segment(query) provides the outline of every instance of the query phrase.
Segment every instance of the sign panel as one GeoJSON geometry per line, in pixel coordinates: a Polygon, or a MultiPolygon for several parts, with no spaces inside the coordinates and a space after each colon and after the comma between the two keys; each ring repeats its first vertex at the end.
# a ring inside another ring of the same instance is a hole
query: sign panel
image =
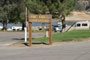
{"type": "Polygon", "coordinates": [[[52,17],[51,15],[30,15],[29,20],[30,18],[29,22],[36,22],[47,23],[52,22],[49,20],[53,18],[52,17]]]}

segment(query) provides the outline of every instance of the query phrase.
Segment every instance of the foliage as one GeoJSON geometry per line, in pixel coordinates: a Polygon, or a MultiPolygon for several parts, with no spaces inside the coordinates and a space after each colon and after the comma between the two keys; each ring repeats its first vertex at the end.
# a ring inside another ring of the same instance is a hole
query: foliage
{"type": "Polygon", "coordinates": [[[80,4],[78,1],[76,1],[75,6],[75,10],[79,10],[79,11],[83,10],[83,6],[81,5],[80,4]]]}
{"type": "Polygon", "coordinates": [[[13,9],[16,8],[17,5],[15,4],[15,0],[13,0],[13,3],[12,0],[0,0],[0,20],[9,20],[11,17],[10,18],[11,14],[10,16],[11,11],[15,10],[13,9]]]}
{"type": "Polygon", "coordinates": [[[0,0],[0,20],[4,21],[5,19],[5,21],[8,20],[10,21],[8,22],[24,22],[25,18],[25,9],[24,0],[0,0]]]}
{"type": "Polygon", "coordinates": [[[33,14],[45,14],[46,12],[50,12],[50,15],[51,13],[54,17],[55,14],[54,13],[58,12],[59,13],[63,13],[61,14],[67,15],[74,9],[75,3],[76,0],[0,0],[0,20],[4,21],[5,19],[5,21],[8,20],[10,22],[15,22],[13,23],[18,22],[19,22],[23,23],[25,20],[25,7],[28,7],[30,13],[33,14]]]}
{"type": "Polygon", "coordinates": [[[36,14],[44,14],[45,12],[46,9],[47,11],[47,5],[46,7],[44,3],[39,1],[40,0],[36,1],[38,0],[25,0],[25,3],[31,13],[36,14]]]}
{"type": "Polygon", "coordinates": [[[84,1],[80,0],[76,0],[75,6],[75,10],[84,11],[86,11],[90,9],[90,0],[82,0],[84,1]]]}
{"type": "Polygon", "coordinates": [[[65,15],[69,14],[71,10],[72,11],[74,8],[73,7],[74,5],[74,1],[76,0],[68,0],[70,1],[66,0],[0,0],[0,20],[9,20],[11,22],[16,22],[21,21],[19,22],[24,22],[25,18],[24,15],[25,17],[25,7],[29,7],[28,8],[30,12],[30,13],[35,14],[45,14],[48,10],[50,13],[51,14],[52,14],[56,12],[61,12],[65,15]]]}
{"type": "Polygon", "coordinates": [[[48,11],[52,14],[56,12],[61,12],[65,15],[69,14],[70,12],[71,11],[75,8],[73,8],[75,1],[76,0],[68,0],[70,1],[66,0],[37,0],[39,1],[35,0],[25,0],[26,4],[26,5],[29,9],[31,13],[38,14],[42,14],[47,12],[48,11]]]}

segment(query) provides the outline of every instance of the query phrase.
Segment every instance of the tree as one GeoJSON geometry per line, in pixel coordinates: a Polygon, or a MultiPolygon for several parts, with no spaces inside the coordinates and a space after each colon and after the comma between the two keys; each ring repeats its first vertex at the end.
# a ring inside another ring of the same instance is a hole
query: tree
{"type": "Polygon", "coordinates": [[[0,20],[4,21],[3,22],[4,28],[2,29],[6,29],[7,23],[7,21],[12,22],[20,22],[24,24],[25,18],[25,7],[28,7],[30,14],[44,14],[48,11],[51,12],[49,13],[53,15],[54,18],[55,16],[55,14],[53,13],[58,12],[59,14],[68,15],[74,8],[75,0],[68,0],[70,1],[66,0],[0,0],[0,20]]]}
{"type": "Polygon", "coordinates": [[[29,9],[31,13],[36,14],[45,14],[46,11],[49,11],[51,15],[52,13],[53,17],[55,15],[53,13],[57,12],[61,12],[65,15],[68,15],[74,8],[75,0],[68,0],[70,1],[66,0],[25,0],[26,5],[29,9]]]}
{"type": "Polygon", "coordinates": [[[45,12],[49,11],[50,13],[51,15],[52,13],[53,18],[60,18],[58,19],[62,20],[62,25],[63,23],[62,27],[65,28],[65,16],[67,15],[74,9],[75,3],[76,0],[68,0],[70,1],[66,0],[26,0],[28,1],[25,0],[26,5],[29,9],[31,13],[36,14],[45,14],[45,12]],[[62,16],[63,16],[63,19],[59,17],[62,16]],[[58,17],[57,14],[54,14],[57,12],[58,13],[58,17]]]}
{"type": "MultiPolygon", "coordinates": [[[[24,26],[25,22],[24,24],[25,20],[25,7],[24,0],[0,0],[0,20],[3,21],[3,30],[6,30],[7,26],[7,23],[10,22],[14,23],[21,22],[23,25],[24,26]]],[[[22,28],[24,29],[24,27],[22,28]]]]}
{"type": "MultiPolygon", "coordinates": [[[[14,9],[17,5],[14,4],[14,2],[12,2],[12,0],[0,0],[0,20],[4,21],[3,22],[3,30],[6,30],[7,26],[7,24],[9,20],[11,18],[10,15],[11,17],[10,12],[14,10],[14,9]]],[[[14,1],[16,0],[13,0],[14,1]]]]}

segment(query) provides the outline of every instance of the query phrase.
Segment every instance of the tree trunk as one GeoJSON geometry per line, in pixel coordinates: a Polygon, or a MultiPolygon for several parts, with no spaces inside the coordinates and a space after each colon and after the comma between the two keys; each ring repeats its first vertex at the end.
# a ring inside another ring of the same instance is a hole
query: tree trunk
{"type": "Polygon", "coordinates": [[[64,32],[64,30],[66,27],[65,21],[65,17],[62,13],[61,22],[62,20],[62,32],[64,32]]]}
{"type": "Polygon", "coordinates": [[[24,31],[25,23],[22,23],[22,31],[24,31]]]}
{"type": "Polygon", "coordinates": [[[62,30],[63,32],[66,26],[65,21],[66,20],[62,20],[62,30]]]}
{"type": "Polygon", "coordinates": [[[7,21],[3,21],[3,30],[6,31],[7,29],[7,21]]]}

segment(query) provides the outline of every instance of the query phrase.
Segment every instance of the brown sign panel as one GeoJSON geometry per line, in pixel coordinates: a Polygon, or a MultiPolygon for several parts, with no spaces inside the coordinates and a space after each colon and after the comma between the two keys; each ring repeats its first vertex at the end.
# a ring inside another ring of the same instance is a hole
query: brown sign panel
{"type": "Polygon", "coordinates": [[[52,16],[50,15],[30,15],[29,20],[30,18],[29,22],[38,22],[45,23],[49,23],[50,21],[51,18],[52,20],[52,16]]]}

